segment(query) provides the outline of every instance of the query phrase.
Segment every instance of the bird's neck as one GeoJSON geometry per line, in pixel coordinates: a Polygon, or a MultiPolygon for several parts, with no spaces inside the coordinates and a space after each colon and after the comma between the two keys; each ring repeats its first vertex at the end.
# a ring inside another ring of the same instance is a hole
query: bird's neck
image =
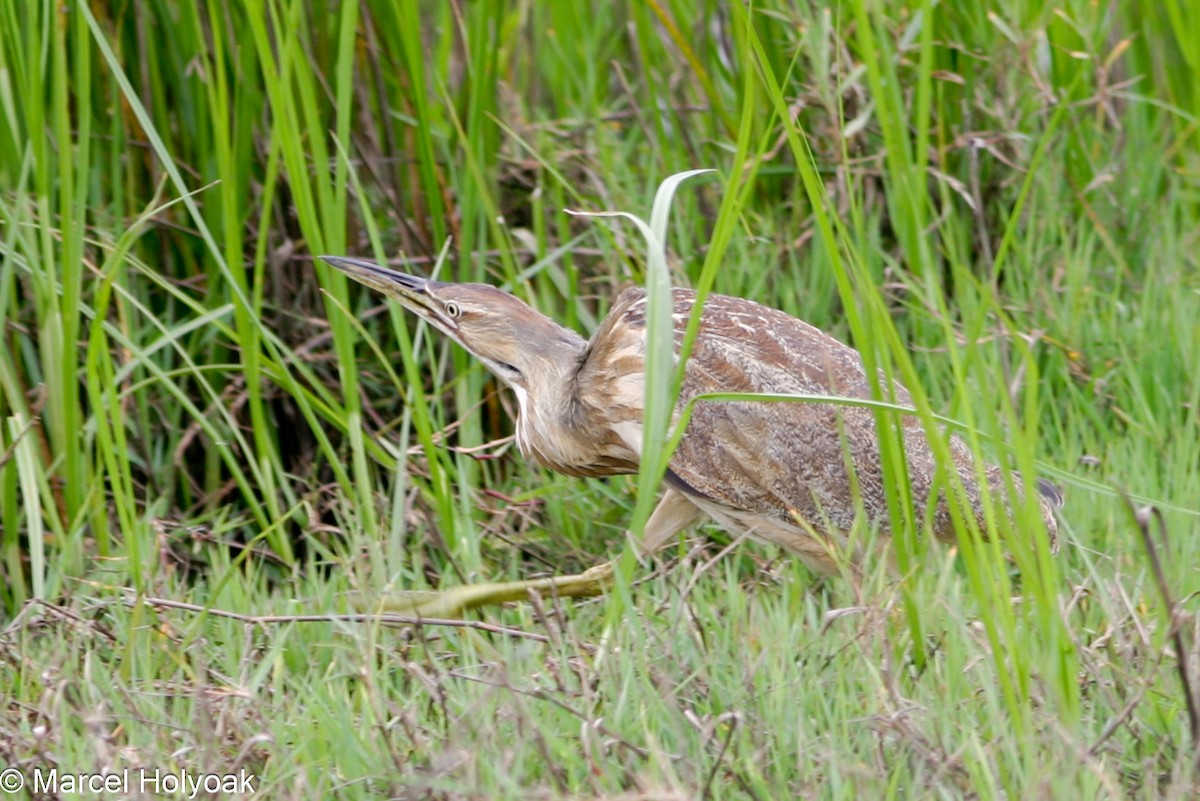
{"type": "Polygon", "coordinates": [[[553,469],[559,469],[563,464],[574,460],[574,443],[578,440],[574,373],[577,368],[579,357],[586,347],[586,341],[576,335],[575,341],[565,337],[543,345],[543,352],[538,360],[537,376],[528,376],[525,386],[512,385],[519,407],[516,425],[516,436],[518,447],[523,455],[553,469]]]}
{"type": "Polygon", "coordinates": [[[581,476],[604,476],[636,472],[640,453],[632,450],[603,416],[605,403],[596,404],[597,398],[588,398],[589,390],[580,386],[581,373],[591,352],[587,342],[576,335],[575,339],[561,341],[561,349],[545,368],[545,372],[527,387],[514,387],[520,408],[517,424],[517,444],[525,457],[557,472],[581,476]]]}

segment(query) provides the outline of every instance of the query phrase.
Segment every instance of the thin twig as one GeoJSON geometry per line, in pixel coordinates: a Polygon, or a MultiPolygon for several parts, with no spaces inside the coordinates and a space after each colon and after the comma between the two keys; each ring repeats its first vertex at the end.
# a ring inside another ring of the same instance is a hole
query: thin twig
{"type": "Polygon", "coordinates": [[[300,614],[288,615],[250,615],[162,598],[148,597],[129,597],[124,601],[131,606],[141,603],[157,608],[168,608],[229,619],[252,625],[274,625],[304,622],[347,622],[351,623],[374,622],[386,624],[417,626],[436,626],[466,628],[546,643],[551,639],[545,635],[479,621],[416,617],[389,613],[300,614]]]}
{"type": "Polygon", "coordinates": [[[1170,628],[1168,636],[1173,642],[1176,652],[1176,665],[1183,691],[1187,709],[1196,765],[1200,768],[1200,713],[1188,666],[1189,653],[1185,648],[1179,608],[1172,598],[1158,550],[1150,531],[1150,518],[1154,519],[1158,526],[1160,538],[1164,547],[1169,549],[1168,534],[1164,516],[1159,508],[1151,506],[1136,510],[1128,496],[1122,491],[1122,496],[1136,520],[1151,566],[1158,589],[1168,611],[1170,628]]]}
{"type": "Polygon", "coordinates": [[[27,624],[28,620],[32,617],[34,609],[44,609],[62,618],[78,624],[83,627],[93,630],[111,642],[117,642],[117,636],[107,627],[96,621],[87,619],[67,608],[41,598],[34,598],[26,601],[23,607],[3,631],[3,635],[9,636],[27,624]]]}
{"type": "MultiPolygon", "coordinates": [[[[729,748],[733,736],[741,720],[741,716],[737,713],[727,713],[721,717],[726,717],[730,722],[728,729],[720,750],[705,783],[701,798],[706,799],[710,798],[711,788],[723,761],[725,755],[729,748]]],[[[720,723],[720,718],[716,722],[720,723]]]]}
{"type": "Polygon", "coordinates": [[[38,417],[32,417],[26,424],[23,429],[16,434],[11,444],[0,456],[0,468],[11,459],[15,453],[17,446],[27,433],[32,429],[34,425],[40,418],[38,417]]]}

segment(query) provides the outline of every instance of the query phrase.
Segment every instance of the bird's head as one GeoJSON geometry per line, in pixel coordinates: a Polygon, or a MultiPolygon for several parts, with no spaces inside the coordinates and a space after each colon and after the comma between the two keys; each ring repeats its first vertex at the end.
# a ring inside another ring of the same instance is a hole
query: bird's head
{"type": "Polygon", "coordinates": [[[346,273],[355,280],[392,298],[466,349],[507,385],[523,393],[570,367],[587,343],[578,334],[562,327],[510,294],[488,284],[439,282],[402,273],[362,259],[322,256],[324,261],[346,273]]]}

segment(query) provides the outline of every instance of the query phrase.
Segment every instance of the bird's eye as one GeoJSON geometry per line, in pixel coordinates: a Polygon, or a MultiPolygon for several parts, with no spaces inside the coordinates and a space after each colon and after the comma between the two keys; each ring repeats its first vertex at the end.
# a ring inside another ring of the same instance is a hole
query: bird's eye
{"type": "Polygon", "coordinates": [[[445,304],[445,313],[452,319],[458,319],[461,315],[461,309],[458,304],[452,301],[450,301],[445,304]]]}

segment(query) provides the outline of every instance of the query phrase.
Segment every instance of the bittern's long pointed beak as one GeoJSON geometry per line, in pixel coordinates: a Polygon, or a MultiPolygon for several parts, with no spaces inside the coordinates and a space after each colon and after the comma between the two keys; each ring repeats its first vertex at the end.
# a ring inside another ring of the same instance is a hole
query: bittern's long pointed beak
{"type": "Polygon", "coordinates": [[[438,282],[400,272],[363,259],[325,255],[318,258],[344,272],[355,280],[396,300],[406,308],[445,332],[456,337],[456,325],[445,312],[442,304],[430,295],[429,290],[439,284],[438,282]]]}
{"type": "Polygon", "coordinates": [[[319,258],[334,267],[344,272],[357,281],[394,297],[411,293],[424,293],[430,281],[425,279],[396,271],[362,259],[324,255],[319,258]]]}

